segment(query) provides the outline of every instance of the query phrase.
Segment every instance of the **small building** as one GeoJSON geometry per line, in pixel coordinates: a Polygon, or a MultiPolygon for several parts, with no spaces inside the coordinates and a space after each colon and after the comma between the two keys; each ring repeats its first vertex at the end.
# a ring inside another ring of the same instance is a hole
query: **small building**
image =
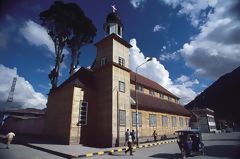
{"type": "Polygon", "coordinates": [[[109,147],[123,145],[125,138],[125,132],[127,129],[134,130],[138,129],[139,142],[144,141],[152,137],[153,130],[157,130],[158,135],[172,135],[177,130],[189,128],[189,119],[192,114],[179,103],[179,98],[155,82],[134,72],[129,69],[129,50],[132,46],[122,38],[123,29],[123,25],[118,14],[114,11],[108,14],[104,26],[104,30],[106,34],[104,38],[95,44],[97,52],[95,60],[90,69],[81,67],[78,71],[65,81],[57,88],[50,91],[48,98],[46,116],[45,131],[48,136],[55,138],[65,144],[82,144],[90,146],[103,147],[109,147]]]}
{"type": "Polygon", "coordinates": [[[44,128],[45,120],[44,115],[45,117],[45,109],[41,110],[32,108],[27,108],[25,109],[10,109],[2,111],[1,112],[3,119],[2,117],[0,128],[0,132],[1,134],[5,134],[11,131],[12,131],[16,134],[34,136],[43,136],[44,132],[44,128]]]}
{"type": "Polygon", "coordinates": [[[190,127],[195,129],[199,129],[202,132],[216,132],[216,125],[214,117],[214,111],[208,108],[200,109],[196,109],[196,108],[192,110],[192,115],[190,121],[190,127]]]}

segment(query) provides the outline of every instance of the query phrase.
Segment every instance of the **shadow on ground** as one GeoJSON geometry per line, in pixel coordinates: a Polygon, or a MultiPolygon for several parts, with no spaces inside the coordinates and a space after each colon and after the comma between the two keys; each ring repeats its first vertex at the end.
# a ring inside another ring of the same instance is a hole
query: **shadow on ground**
{"type": "Polygon", "coordinates": [[[205,141],[240,141],[240,139],[204,139],[206,140],[202,140],[205,141]]]}
{"type": "Polygon", "coordinates": [[[157,158],[171,159],[181,159],[181,157],[180,153],[176,154],[162,153],[158,153],[160,154],[156,154],[148,157],[157,158]]]}
{"type": "Polygon", "coordinates": [[[214,145],[210,146],[206,146],[205,149],[205,155],[208,156],[216,157],[221,158],[227,157],[230,158],[239,159],[240,157],[240,145],[214,145]]]}

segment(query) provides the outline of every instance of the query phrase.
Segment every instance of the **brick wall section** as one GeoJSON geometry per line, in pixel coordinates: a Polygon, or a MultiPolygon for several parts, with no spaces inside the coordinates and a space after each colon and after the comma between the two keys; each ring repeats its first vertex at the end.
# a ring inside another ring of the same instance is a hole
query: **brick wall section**
{"type": "MultiPolygon", "coordinates": [[[[186,125],[185,119],[189,120],[189,117],[176,115],[172,114],[168,114],[157,112],[145,111],[139,110],[139,111],[142,115],[142,124],[141,128],[139,125],[139,138],[142,138],[151,137],[154,130],[156,130],[158,135],[160,136],[163,135],[170,135],[174,134],[175,131],[184,129],[188,129],[189,127],[190,126],[186,125]],[[149,123],[149,114],[156,114],[157,116],[157,126],[155,127],[151,127],[149,123]],[[168,118],[168,126],[162,126],[162,115],[167,116],[168,118]],[[173,127],[172,122],[172,117],[175,116],[176,118],[176,126],[173,127]],[[180,117],[183,118],[183,126],[180,126],[179,119],[180,117]]],[[[132,123],[130,128],[131,130],[134,129],[136,129],[135,124],[133,127],[132,123]]],[[[135,109],[131,109],[132,113],[133,112],[137,111],[135,109]]],[[[129,119],[131,119],[131,123],[132,122],[132,118],[129,119]]]]}
{"type": "Polygon", "coordinates": [[[66,85],[60,89],[57,89],[53,92],[49,94],[48,99],[47,107],[46,116],[45,128],[47,136],[57,139],[60,143],[67,144],[69,144],[74,143],[72,139],[73,139],[77,132],[80,132],[80,130],[78,131],[75,125],[77,116],[78,116],[79,104],[81,97],[84,94],[78,89],[74,89],[74,85],[72,83],[68,83],[70,84],[66,85]]]}

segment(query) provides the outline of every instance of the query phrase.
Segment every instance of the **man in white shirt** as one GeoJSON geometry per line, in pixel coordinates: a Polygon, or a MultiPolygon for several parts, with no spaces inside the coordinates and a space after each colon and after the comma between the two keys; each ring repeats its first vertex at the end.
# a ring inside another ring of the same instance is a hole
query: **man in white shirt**
{"type": "Polygon", "coordinates": [[[15,136],[16,135],[12,132],[10,132],[6,135],[7,141],[7,147],[5,148],[9,149],[9,147],[12,141],[15,136]]]}

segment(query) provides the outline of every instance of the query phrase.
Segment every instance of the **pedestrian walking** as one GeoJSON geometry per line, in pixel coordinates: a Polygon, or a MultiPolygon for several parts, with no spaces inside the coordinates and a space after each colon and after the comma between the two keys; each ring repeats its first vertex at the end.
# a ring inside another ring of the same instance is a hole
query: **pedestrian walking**
{"type": "Polygon", "coordinates": [[[157,134],[156,130],[154,130],[152,135],[154,138],[155,143],[157,140],[157,134]]]}
{"type": "Polygon", "coordinates": [[[7,141],[7,147],[6,147],[8,150],[12,141],[15,136],[16,135],[12,132],[10,132],[6,135],[7,141]]]}
{"type": "Polygon", "coordinates": [[[128,143],[128,148],[129,149],[125,150],[125,154],[129,151],[130,151],[130,155],[134,155],[133,154],[132,148],[133,150],[132,145],[132,139],[131,135],[129,135],[127,145],[128,143]]]}
{"type": "Polygon", "coordinates": [[[134,145],[135,141],[135,131],[133,129],[132,132],[130,134],[132,138],[132,142],[134,145]]]}
{"type": "Polygon", "coordinates": [[[128,128],[127,131],[125,133],[125,140],[124,147],[128,141],[130,134],[130,132],[128,128]]]}

